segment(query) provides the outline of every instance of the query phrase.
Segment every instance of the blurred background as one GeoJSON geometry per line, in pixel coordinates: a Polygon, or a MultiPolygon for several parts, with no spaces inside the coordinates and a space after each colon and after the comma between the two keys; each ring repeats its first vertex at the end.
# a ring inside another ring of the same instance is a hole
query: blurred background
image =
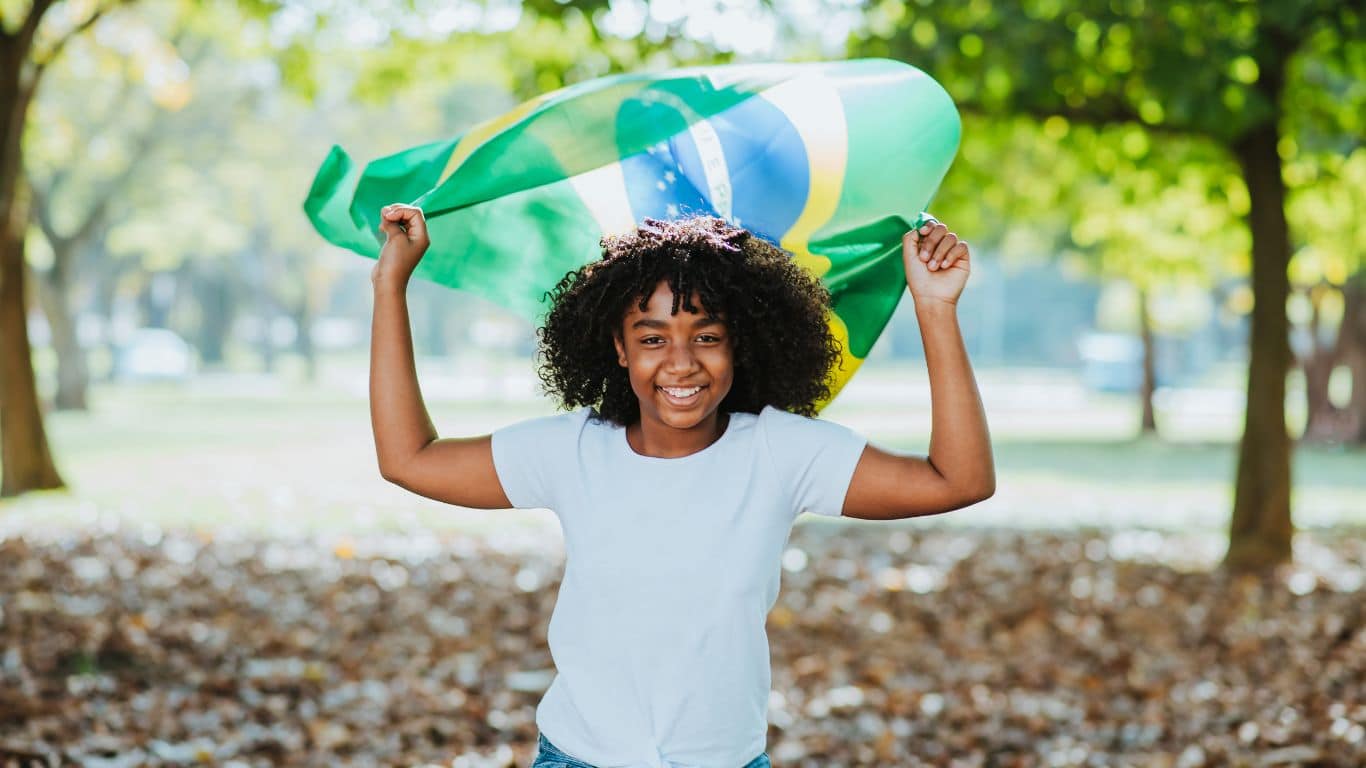
{"type": "MultiPolygon", "coordinates": [[[[989,501],[945,515],[891,523],[802,518],[784,555],[784,593],[768,620],[775,664],[769,752],[777,765],[1358,765],[1366,763],[1366,641],[1360,596],[1366,552],[1366,15],[1357,2],[747,0],[185,1],[0,1],[0,472],[0,758],[33,765],[278,764],[529,765],[535,741],[534,707],[554,671],[543,639],[563,563],[559,525],[550,511],[466,511],[414,496],[379,478],[366,403],[372,261],[324,244],[300,209],[315,171],[334,142],[362,161],[457,134],[540,93],[605,74],[705,63],[885,56],[917,65],[945,86],[964,116],[962,148],[930,210],[973,245],[973,272],[958,312],[994,437],[999,489],[989,501]]],[[[415,279],[408,293],[421,388],[442,436],[477,434],[555,409],[536,386],[533,325],[477,297],[415,279]]],[[[928,446],[931,398],[910,300],[905,300],[859,373],[824,413],[886,447],[923,454],[928,446]]]]}

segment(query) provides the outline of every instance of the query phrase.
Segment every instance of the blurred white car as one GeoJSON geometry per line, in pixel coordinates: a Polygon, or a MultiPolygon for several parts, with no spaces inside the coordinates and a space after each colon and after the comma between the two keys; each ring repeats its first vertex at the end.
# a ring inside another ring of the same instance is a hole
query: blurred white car
{"type": "Polygon", "coordinates": [[[144,380],[149,379],[172,380],[185,380],[195,373],[197,365],[194,349],[172,330],[155,328],[142,328],[132,332],[123,343],[118,345],[115,355],[114,377],[125,380],[144,380]]]}
{"type": "Polygon", "coordinates": [[[1142,367],[1143,349],[1141,339],[1131,334],[1088,332],[1080,337],[1077,344],[1079,356],[1082,363],[1082,379],[1086,386],[1093,390],[1108,392],[1137,392],[1141,386],[1143,372],[1142,367]]]}

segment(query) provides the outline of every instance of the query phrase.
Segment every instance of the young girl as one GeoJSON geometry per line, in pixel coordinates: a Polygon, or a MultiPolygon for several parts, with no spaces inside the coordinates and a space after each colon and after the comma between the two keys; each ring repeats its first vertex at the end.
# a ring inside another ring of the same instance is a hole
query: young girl
{"type": "Polygon", "coordinates": [[[780,559],[794,520],[801,512],[884,521],[945,512],[986,499],[994,493],[994,467],[985,417],[956,318],[956,303],[969,273],[968,245],[935,221],[903,237],[903,261],[923,338],[932,394],[932,432],[928,458],[884,452],[842,425],[811,418],[841,352],[827,325],[829,295],[820,283],[778,248],[717,218],[646,221],[631,235],[603,238],[603,258],[568,274],[551,293],[552,305],[539,336],[542,381],[569,413],[523,421],[477,437],[438,438],[418,389],[404,290],[429,241],[421,210],[392,204],[381,211],[386,241],[372,275],[375,294],[370,380],[372,423],[382,477],[419,495],[470,508],[549,508],[556,512],[566,541],[566,566],[547,636],[557,674],[537,708],[538,752],[532,768],[760,768],[769,765],[766,747],[770,670],[765,621],[779,591],[780,559]]]}

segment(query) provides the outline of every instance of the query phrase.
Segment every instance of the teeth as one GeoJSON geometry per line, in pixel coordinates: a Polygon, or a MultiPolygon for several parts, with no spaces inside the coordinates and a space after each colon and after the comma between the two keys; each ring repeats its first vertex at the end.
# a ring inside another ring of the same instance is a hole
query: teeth
{"type": "Polygon", "coordinates": [[[701,387],[699,386],[688,388],[660,387],[669,394],[677,398],[686,398],[700,391],[701,387]]]}

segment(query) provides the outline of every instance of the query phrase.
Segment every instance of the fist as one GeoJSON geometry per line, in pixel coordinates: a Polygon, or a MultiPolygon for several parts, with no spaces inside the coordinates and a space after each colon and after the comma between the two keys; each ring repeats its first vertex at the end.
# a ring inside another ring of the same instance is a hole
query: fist
{"type": "Polygon", "coordinates": [[[968,244],[937,220],[927,216],[927,221],[918,229],[907,232],[903,237],[903,259],[908,287],[915,301],[941,301],[955,306],[970,272],[970,257],[968,244]]]}
{"type": "Polygon", "coordinates": [[[425,219],[421,209],[412,205],[392,204],[381,209],[380,229],[386,236],[378,261],[372,272],[372,281],[377,283],[382,279],[394,279],[405,281],[411,276],[430,244],[425,219]]]}

